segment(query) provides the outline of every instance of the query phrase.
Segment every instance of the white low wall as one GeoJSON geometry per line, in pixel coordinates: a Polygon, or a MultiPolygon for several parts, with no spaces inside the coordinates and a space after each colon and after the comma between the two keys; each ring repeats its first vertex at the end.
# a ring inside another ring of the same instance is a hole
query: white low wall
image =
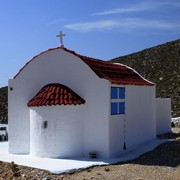
{"type": "Polygon", "coordinates": [[[156,106],[155,97],[155,86],[126,86],[126,96],[125,117],[125,131],[126,137],[125,137],[127,149],[135,147],[143,143],[156,138],[156,129],[155,104],[156,106]]]}
{"type": "Polygon", "coordinates": [[[169,98],[157,98],[156,101],[156,134],[159,135],[171,132],[171,99],[169,98]]]}

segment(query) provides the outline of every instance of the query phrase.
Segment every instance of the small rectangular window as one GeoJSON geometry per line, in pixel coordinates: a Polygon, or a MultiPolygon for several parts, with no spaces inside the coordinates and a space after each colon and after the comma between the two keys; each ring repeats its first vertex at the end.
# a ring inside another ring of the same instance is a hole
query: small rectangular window
{"type": "Polygon", "coordinates": [[[125,114],[125,87],[111,87],[111,115],[125,114]]]}

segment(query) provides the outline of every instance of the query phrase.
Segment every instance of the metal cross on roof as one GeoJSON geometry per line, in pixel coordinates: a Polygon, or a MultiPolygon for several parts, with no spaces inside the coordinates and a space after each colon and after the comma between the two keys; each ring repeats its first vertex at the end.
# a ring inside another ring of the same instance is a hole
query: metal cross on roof
{"type": "Polygon", "coordinates": [[[63,42],[63,36],[64,36],[66,35],[61,32],[63,31],[61,31],[58,33],[60,34],[55,36],[60,38],[60,45],[58,46],[63,47],[64,47],[63,42]]]}

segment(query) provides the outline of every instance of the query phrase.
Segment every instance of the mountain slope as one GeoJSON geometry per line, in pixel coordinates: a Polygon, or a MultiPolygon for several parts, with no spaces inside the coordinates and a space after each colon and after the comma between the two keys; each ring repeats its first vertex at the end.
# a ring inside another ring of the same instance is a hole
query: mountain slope
{"type": "Polygon", "coordinates": [[[124,56],[118,57],[114,59],[111,60],[111,61],[124,64],[129,66],[133,68],[138,72],[144,77],[149,80],[155,83],[157,87],[156,91],[157,97],[170,97],[172,100],[172,114],[175,118],[175,116],[180,116],[180,39],[177,39],[179,40],[169,42],[167,43],[150,48],[143,50],[139,52],[124,56]]]}
{"type": "Polygon", "coordinates": [[[7,95],[8,97],[7,93],[8,89],[7,87],[3,87],[1,88],[0,89],[0,123],[7,123],[7,113],[8,115],[7,111],[9,110],[7,110],[8,104],[7,99],[8,101],[7,95]]]}

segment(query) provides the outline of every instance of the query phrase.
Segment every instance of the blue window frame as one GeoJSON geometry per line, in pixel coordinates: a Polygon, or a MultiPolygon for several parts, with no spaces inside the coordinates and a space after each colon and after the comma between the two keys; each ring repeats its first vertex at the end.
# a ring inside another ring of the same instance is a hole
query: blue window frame
{"type": "Polygon", "coordinates": [[[111,87],[111,115],[124,114],[125,114],[125,88],[123,87],[111,87]]]}

